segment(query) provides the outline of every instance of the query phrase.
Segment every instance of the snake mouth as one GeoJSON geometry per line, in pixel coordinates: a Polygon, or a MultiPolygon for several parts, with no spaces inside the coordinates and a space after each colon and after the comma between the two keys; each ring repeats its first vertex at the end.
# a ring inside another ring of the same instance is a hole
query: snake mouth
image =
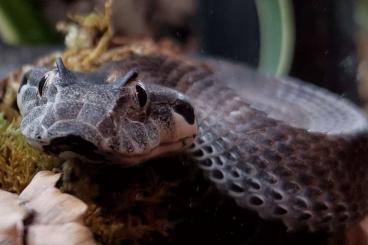
{"type": "Polygon", "coordinates": [[[114,156],[114,158],[109,160],[120,162],[122,165],[127,167],[137,165],[141,163],[151,159],[165,157],[182,152],[183,152],[193,144],[195,136],[190,137],[186,137],[181,139],[174,142],[166,143],[162,143],[157,146],[149,151],[143,154],[121,154],[114,156]]]}
{"type": "Polygon", "coordinates": [[[69,136],[60,137],[52,139],[47,145],[43,145],[42,147],[45,152],[51,153],[59,156],[63,158],[79,158],[91,162],[100,162],[105,160],[106,158],[104,154],[100,153],[96,145],[86,140],[79,136],[73,135],[67,135],[69,136]]]}
{"type": "Polygon", "coordinates": [[[79,159],[86,162],[97,163],[109,163],[107,162],[116,163],[120,163],[123,167],[128,167],[136,165],[150,159],[167,156],[183,151],[193,144],[194,138],[196,136],[188,137],[169,143],[163,143],[150,150],[148,153],[140,154],[111,154],[111,152],[105,152],[98,150],[97,146],[79,136],[73,135],[69,135],[67,136],[55,138],[45,144],[41,144],[40,141],[32,141],[28,140],[29,143],[35,147],[43,150],[46,152],[53,154],[65,159],[79,159]]]}

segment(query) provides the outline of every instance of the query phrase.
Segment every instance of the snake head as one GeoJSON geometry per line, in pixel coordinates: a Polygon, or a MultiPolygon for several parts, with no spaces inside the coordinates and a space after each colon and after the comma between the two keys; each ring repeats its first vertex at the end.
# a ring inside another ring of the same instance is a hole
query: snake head
{"type": "Polygon", "coordinates": [[[112,66],[116,70],[117,64],[106,66],[97,71],[89,73],[74,72],[67,69],[60,58],[56,63],[56,68],[41,67],[32,69],[24,75],[18,92],[17,101],[20,112],[23,117],[21,125],[21,130],[31,145],[46,151],[67,159],[76,158],[91,162],[99,162],[106,161],[130,166],[152,158],[182,151],[192,144],[197,128],[195,113],[194,109],[186,96],[175,90],[139,80],[139,75],[137,71],[131,70],[120,75],[111,81],[112,66]]]}

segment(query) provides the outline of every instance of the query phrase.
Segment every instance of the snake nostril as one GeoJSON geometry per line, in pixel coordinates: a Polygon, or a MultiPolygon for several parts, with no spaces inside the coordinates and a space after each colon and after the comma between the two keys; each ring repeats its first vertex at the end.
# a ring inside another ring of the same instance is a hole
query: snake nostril
{"type": "Polygon", "coordinates": [[[184,101],[180,101],[180,103],[176,104],[173,108],[175,112],[179,114],[190,124],[194,124],[195,120],[195,116],[193,107],[187,102],[184,101]]]}

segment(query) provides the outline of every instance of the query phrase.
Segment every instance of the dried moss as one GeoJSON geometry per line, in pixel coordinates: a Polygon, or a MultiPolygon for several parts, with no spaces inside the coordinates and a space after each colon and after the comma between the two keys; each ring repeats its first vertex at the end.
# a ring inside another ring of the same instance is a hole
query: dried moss
{"type": "Polygon", "coordinates": [[[40,170],[50,170],[57,166],[61,161],[45,154],[29,146],[24,137],[16,127],[15,125],[6,121],[1,113],[0,115],[0,188],[12,192],[20,193],[30,181],[36,172],[40,170]]]}
{"type": "Polygon", "coordinates": [[[64,53],[63,56],[64,63],[76,70],[82,70],[84,71],[89,70],[94,67],[94,63],[108,48],[113,35],[112,25],[110,24],[112,13],[112,0],[106,0],[104,12],[102,13],[97,10],[85,16],[75,15],[71,15],[70,19],[76,23],[58,23],[58,29],[67,33],[65,40],[65,43],[67,48],[64,53]]]}

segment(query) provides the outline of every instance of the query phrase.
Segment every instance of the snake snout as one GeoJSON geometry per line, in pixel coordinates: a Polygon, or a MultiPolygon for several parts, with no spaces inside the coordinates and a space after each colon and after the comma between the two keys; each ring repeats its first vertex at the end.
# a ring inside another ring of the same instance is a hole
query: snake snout
{"type": "Polygon", "coordinates": [[[198,130],[196,116],[194,108],[186,97],[181,98],[180,95],[172,107],[174,121],[175,127],[175,133],[174,140],[182,142],[184,148],[185,148],[192,144],[198,130]]]}
{"type": "Polygon", "coordinates": [[[39,96],[39,91],[40,85],[44,87],[45,79],[45,74],[50,70],[44,67],[34,68],[27,71],[23,76],[20,85],[18,89],[17,102],[18,107],[22,116],[26,116],[33,107],[38,104],[39,96]]]}

